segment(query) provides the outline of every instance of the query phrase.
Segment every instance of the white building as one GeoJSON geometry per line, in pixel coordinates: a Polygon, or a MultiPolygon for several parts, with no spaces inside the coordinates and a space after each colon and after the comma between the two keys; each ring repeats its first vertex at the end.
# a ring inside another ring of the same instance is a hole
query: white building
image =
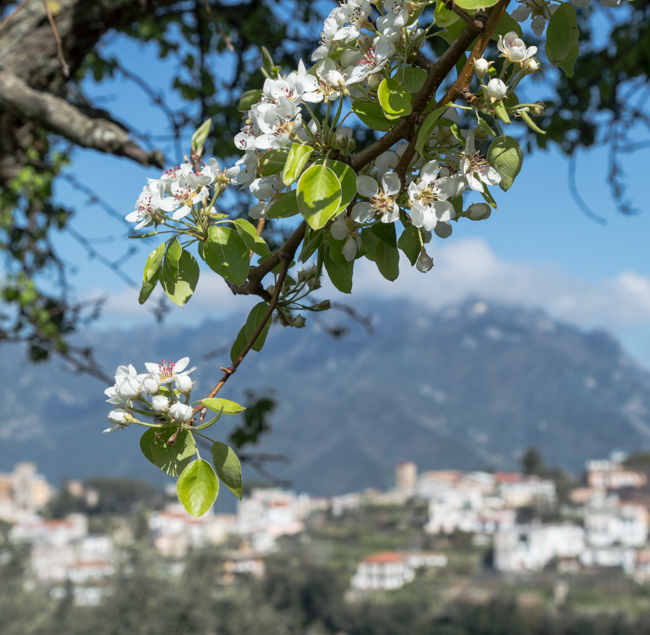
{"type": "Polygon", "coordinates": [[[518,508],[533,505],[545,505],[550,506],[554,504],[556,500],[556,491],[554,482],[549,480],[544,480],[537,476],[527,476],[517,473],[501,473],[497,472],[495,476],[497,483],[497,490],[505,506],[509,508],[518,508]]]}
{"type": "Polygon", "coordinates": [[[494,550],[494,568],[500,571],[541,571],[553,558],[579,558],[585,549],[585,533],[582,527],[563,525],[530,525],[528,526],[517,526],[507,531],[497,532],[494,536],[493,544],[494,550]]]}
{"type": "Polygon", "coordinates": [[[599,548],[616,546],[631,547],[640,547],[645,544],[648,534],[647,510],[641,505],[620,502],[616,496],[601,497],[592,497],[589,505],[584,512],[584,521],[587,541],[590,546],[599,548]]]}
{"type": "Polygon", "coordinates": [[[15,522],[32,517],[47,504],[53,494],[53,489],[43,475],[37,473],[36,465],[28,462],[16,463],[12,474],[0,474],[0,519],[10,522],[15,522]]]}
{"type": "Polygon", "coordinates": [[[590,487],[597,489],[619,489],[627,487],[642,487],[646,482],[646,477],[644,474],[627,469],[618,461],[613,459],[606,460],[597,460],[587,461],[585,465],[586,471],[586,478],[590,487]]]}
{"type": "Polygon", "coordinates": [[[444,554],[428,553],[414,553],[382,552],[364,558],[358,565],[357,570],[351,581],[352,589],[363,591],[372,590],[394,590],[400,588],[414,579],[416,569],[422,567],[443,567],[447,565],[447,558],[444,554]]]}

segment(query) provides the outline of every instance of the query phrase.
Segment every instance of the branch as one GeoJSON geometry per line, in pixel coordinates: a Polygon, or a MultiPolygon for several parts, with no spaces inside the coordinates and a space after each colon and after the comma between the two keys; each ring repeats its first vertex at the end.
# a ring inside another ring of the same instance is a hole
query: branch
{"type": "Polygon", "coordinates": [[[101,118],[93,119],[83,114],[74,106],[65,100],[48,93],[33,89],[26,82],[9,72],[0,70],[0,110],[5,110],[21,118],[30,120],[38,123],[53,133],[61,135],[79,146],[125,157],[147,166],[153,165],[162,168],[162,155],[158,152],[148,152],[138,146],[123,129],[113,123],[101,118]]]}
{"type": "MultiPolygon", "coordinates": [[[[218,393],[229,378],[235,372],[262,332],[268,321],[271,317],[277,305],[284,281],[288,273],[289,267],[302,238],[296,242],[292,252],[286,247],[294,236],[292,236],[281,250],[276,252],[281,260],[282,267],[276,283],[273,296],[266,311],[253,335],[237,358],[230,367],[222,369],[225,373],[221,380],[209,394],[206,399],[214,397],[218,393]]],[[[203,404],[199,403],[194,409],[195,414],[204,408],[203,404]]],[[[305,224],[304,221],[301,226],[305,224]]]]}

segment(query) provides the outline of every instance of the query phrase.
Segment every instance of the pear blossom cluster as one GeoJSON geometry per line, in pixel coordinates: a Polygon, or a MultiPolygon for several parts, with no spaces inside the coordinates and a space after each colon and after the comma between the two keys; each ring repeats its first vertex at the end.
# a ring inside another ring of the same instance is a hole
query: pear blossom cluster
{"type": "Polygon", "coordinates": [[[125,217],[128,222],[136,223],[135,230],[153,225],[164,224],[169,220],[180,221],[207,202],[211,186],[222,187],[234,182],[241,169],[238,166],[223,170],[216,159],[212,158],[204,165],[198,174],[189,162],[166,170],[158,179],[150,178],[137,199],[134,210],[125,217]]]}
{"type": "Polygon", "coordinates": [[[112,426],[104,430],[105,433],[113,432],[134,423],[144,424],[136,417],[141,416],[153,417],[157,423],[185,423],[193,417],[193,408],[189,405],[190,395],[194,383],[190,375],[197,367],[187,369],[190,359],[186,357],[174,363],[167,361],[160,363],[145,363],[147,373],[138,373],[133,365],[122,365],[118,367],[115,376],[115,384],[104,391],[108,398],[107,403],[111,404],[113,408],[107,417],[112,426]]]}

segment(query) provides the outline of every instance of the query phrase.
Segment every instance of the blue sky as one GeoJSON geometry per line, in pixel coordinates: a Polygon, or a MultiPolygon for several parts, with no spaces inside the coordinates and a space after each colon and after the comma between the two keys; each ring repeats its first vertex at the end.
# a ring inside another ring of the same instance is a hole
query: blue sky
{"type": "MultiPolygon", "coordinates": [[[[369,265],[358,268],[356,287],[361,295],[408,297],[437,306],[479,293],[490,299],[544,308],[554,316],[588,328],[607,328],[622,339],[629,353],[650,366],[650,251],[647,246],[650,223],[643,186],[647,172],[639,155],[629,157],[624,164],[629,194],[642,213],[630,218],[617,213],[607,185],[607,156],[605,148],[579,154],[576,180],[584,201],[608,223],[603,226],[585,217],[571,197],[568,185],[568,162],[556,149],[527,156],[521,173],[509,193],[494,192],[500,207],[486,222],[460,222],[449,240],[435,242],[432,251],[437,266],[426,275],[411,271],[394,283],[383,281],[369,265]]],[[[110,298],[102,325],[145,323],[151,319],[147,310],[137,306],[133,292],[98,262],[89,260],[79,245],[64,233],[56,238],[57,249],[78,269],[72,279],[80,298],[108,293],[110,298]]],[[[67,172],[88,186],[124,215],[130,212],[147,176],[158,176],[158,170],[146,170],[125,160],[78,149],[67,172]]],[[[58,181],[56,199],[78,211],[72,224],[82,235],[102,241],[112,237],[113,241],[95,247],[112,260],[125,252],[134,242],[140,251],[123,266],[134,279],[139,280],[146,255],[159,244],[151,241],[126,241],[124,225],[101,211],[65,181],[58,181]]],[[[140,130],[157,134],[166,134],[166,120],[136,85],[119,77],[98,85],[89,80],[87,90],[105,107],[140,130]]],[[[153,48],[116,37],[106,46],[123,60],[128,69],[143,75],[155,88],[168,93],[172,60],[158,61],[153,48]]],[[[171,323],[196,322],[207,316],[234,310],[240,305],[208,271],[189,306],[184,310],[172,308],[171,323]]],[[[161,145],[172,163],[178,162],[170,145],[161,145]]]]}

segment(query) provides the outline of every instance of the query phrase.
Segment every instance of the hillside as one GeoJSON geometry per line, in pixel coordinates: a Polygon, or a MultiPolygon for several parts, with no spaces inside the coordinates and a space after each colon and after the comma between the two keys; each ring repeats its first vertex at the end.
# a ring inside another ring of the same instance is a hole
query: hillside
{"type": "MultiPolygon", "coordinates": [[[[264,350],[246,362],[224,391],[224,396],[239,399],[244,388],[275,388],[279,407],[273,418],[274,429],[258,449],[289,455],[292,464],[273,468],[278,475],[293,480],[296,490],[332,495],[369,486],[390,487],[395,462],[414,459],[420,468],[514,468],[523,449],[532,444],[540,448],[548,462],[578,472],[586,458],[606,456],[615,446],[629,451],[650,447],[650,374],[629,360],[614,339],[602,332],[583,333],[576,328],[553,321],[541,313],[472,302],[436,313],[403,303],[376,303],[364,308],[373,315],[374,337],[355,324],[347,336],[334,341],[312,324],[301,332],[274,326],[264,350]]],[[[33,459],[54,483],[64,475],[77,478],[97,474],[138,476],[152,480],[163,476],[140,456],[135,430],[102,436],[107,409],[102,386],[97,380],[64,372],[59,361],[43,366],[27,366],[20,349],[2,348],[3,415],[0,424],[3,451],[0,460],[0,471],[10,470],[16,460],[33,459]]],[[[236,333],[237,320],[189,329],[148,329],[87,335],[109,373],[120,363],[154,361],[190,356],[200,382],[194,393],[198,398],[220,376],[219,366],[227,364],[227,355],[203,362],[202,354],[226,345],[236,333]]],[[[212,429],[216,438],[224,438],[229,428],[212,429]]]]}

